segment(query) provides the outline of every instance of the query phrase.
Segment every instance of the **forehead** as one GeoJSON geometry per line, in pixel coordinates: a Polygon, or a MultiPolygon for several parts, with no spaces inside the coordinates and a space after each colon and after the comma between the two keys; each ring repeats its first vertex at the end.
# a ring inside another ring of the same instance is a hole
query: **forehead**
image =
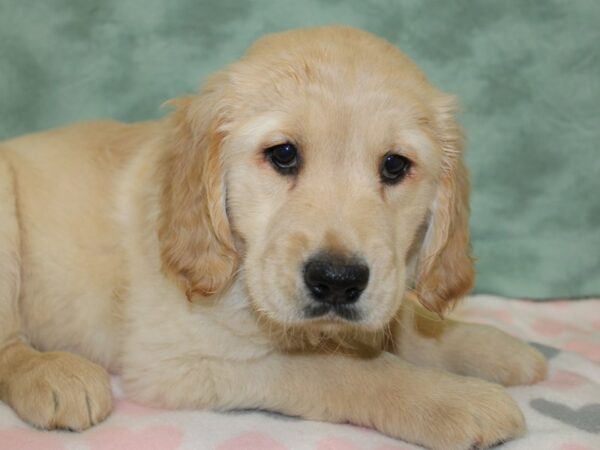
{"type": "Polygon", "coordinates": [[[274,35],[258,42],[242,60],[230,67],[227,73],[230,89],[231,120],[226,131],[234,133],[255,145],[273,145],[287,141],[292,141],[308,149],[328,154],[339,153],[357,158],[376,152],[399,151],[434,157],[437,150],[433,127],[434,114],[431,105],[436,92],[421,72],[406,56],[393,46],[369,34],[345,29],[317,30],[308,33],[296,32],[274,35]]]}
{"type": "Polygon", "coordinates": [[[371,61],[358,55],[352,58],[330,55],[299,55],[297,60],[290,60],[290,56],[252,59],[244,59],[233,66],[228,74],[232,93],[241,109],[248,114],[259,114],[264,111],[278,110],[323,120],[334,114],[336,120],[349,120],[364,113],[393,112],[399,120],[423,120],[430,114],[427,98],[432,96],[431,88],[421,76],[409,68],[385,63],[378,59],[371,61]]]}
{"type": "Polygon", "coordinates": [[[236,124],[232,124],[232,131],[247,144],[243,148],[266,147],[289,141],[299,145],[302,149],[324,157],[328,155],[338,160],[344,158],[359,159],[392,152],[403,153],[408,156],[430,160],[434,158],[437,150],[433,136],[431,112],[424,93],[410,87],[389,81],[372,73],[355,70],[349,74],[343,67],[326,67],[325,76],[317,76],[313,73],[309,76],[292,76],[288,73],[269,76],[270,83],[264,83],[264,78],[255,81],[256,85],[247,89],[246,93],[238,92],[236,124]]]}

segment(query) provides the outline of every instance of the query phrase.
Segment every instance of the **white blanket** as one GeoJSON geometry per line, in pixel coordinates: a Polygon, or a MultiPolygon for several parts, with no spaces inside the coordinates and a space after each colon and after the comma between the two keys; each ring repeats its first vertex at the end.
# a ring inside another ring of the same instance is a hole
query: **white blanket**
{"type": "MultiPolygon", "coordinates": [[[[113,414],[103,423],[83,433],[37,431],[21,422],[9,408],[0,403],[0,450],[7,450],[177,450],[198,449],[243,450],[251,449],[272,450],[308,449],[323,450],[406,450],[420,447],[386,437],[372,430],[353,426],[306,421],[270,413],[251,411],[220,413],[201,411],[168,411],[147,408],[122,399],[118,379],[114,379],[115,408],[113,414]]],[[[600,300],[537,302],[509,300],[491,296],[475,296],[466,301],[454,315],[466,320],[492,324],[516,336],[534,343],[549,358],[550,370],[547,381],[534,386],[510,388],[510,392],[522,407],[528,423],[528,435],[518,440],[509,442],[497,448],[504,450],[600,450],[600,300]]]]}

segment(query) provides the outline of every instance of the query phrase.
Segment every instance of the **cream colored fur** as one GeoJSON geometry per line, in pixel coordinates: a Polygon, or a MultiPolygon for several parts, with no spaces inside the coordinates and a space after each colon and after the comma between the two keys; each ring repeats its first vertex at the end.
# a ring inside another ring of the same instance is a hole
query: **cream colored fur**
{"type": "Polygon", "coordinates": [[[82,430],[104,419],[112,409],[107,371],[121,375],[128,396],[143,403],[176,408],[263,408],[317,420],[353,423],[373,427],[391,436],[443,450],[487,447],[525,432],[524,416],[500,385],[531,384],[545,377],[545,363],[539,352],[493,328],[442,320],[418,305],[440,314],[469,290],[474,280],[468,233],[468,179],[463,163],[461,134],[453,116],[453,99],[432,87],[415,65],[391,45],[357,29],[330,27],[271,35],[257,42],[243,59],[210,78],[199,95],[172,101],[174,111],[165,120],[129,125],[106,121],[82,124],[14,139],[0,144],[0,398],[36,427],[82,430]],[[322,250],[361,254],[372,274],[358,305],[362,319],[352,323],[331,317],[307,320],[300,313],[309,300],[302,287],[301,265],[311,255],[322,250]],[[296,142],[304,162],[297,176],[279,175],[264,157],[264,148],[288,141],[296,142]],[[384,186],[379,175],[381,160],[388,151],[401,152],[415,163],[410,175],[396,186],[384,186]]]}

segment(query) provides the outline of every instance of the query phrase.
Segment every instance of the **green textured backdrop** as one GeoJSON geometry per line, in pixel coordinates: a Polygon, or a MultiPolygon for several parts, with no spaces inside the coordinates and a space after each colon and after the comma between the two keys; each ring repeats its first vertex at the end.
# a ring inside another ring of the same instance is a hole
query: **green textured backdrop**
{"type": "Polygon", "coordinates": [[[158,106],[165,100],[194,90],[204,76],[238,57],[251,42],[264,33],[317,24],[343,23],[367,29],[396,43],[425,69],[434,83],[460,97],[463,107],[462,121],[469,137],[468,161],[473,177],[472,216],[473,243],[478,261],[478,291],[521,297],[554,297],[599,295],[600,287],[600,0],[546,1],[405,1],[399,0],[305,1],[97,0],[0,0],[0,139],[84,119],[110,117],[128,121],[161,116],[158,106]]]}

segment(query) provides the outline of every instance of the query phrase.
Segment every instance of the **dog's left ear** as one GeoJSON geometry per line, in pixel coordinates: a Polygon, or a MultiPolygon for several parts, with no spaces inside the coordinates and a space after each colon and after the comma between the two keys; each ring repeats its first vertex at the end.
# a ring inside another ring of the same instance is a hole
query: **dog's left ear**
{"type": "Polygon", "coordinates": [[[463,134],[455,119],[456,105],[454,98],[444,95],[438,99],[435,122],[437,139],[442,150],[442,173],[434,202],[430,210],[429,220],[418,261],[415,287],[418,298],[425,307],[441,315],[446,309],[464,296],[472,288],[474,281],[474,266],[471,254],[469,231],[469,185],[468,174],[463,159],[463,134]]]}
{"type": "Polygon", "coordinates": [[[223,101],[219,79],[215,77],[206,86],[199,96],[177,99],[169,103],[177,109],[165,120],[165,152],[159,168],[159,177],[161,185],[161,210],[159,218],[159,238],[163,270],[184,290],[189,301],[196,297],[207,297],[217,293],[226,287],[236,269],[237,256],[226,212],[223,172],[220,153],[223,134],[221,127],[223,123],[223,101]]]}

